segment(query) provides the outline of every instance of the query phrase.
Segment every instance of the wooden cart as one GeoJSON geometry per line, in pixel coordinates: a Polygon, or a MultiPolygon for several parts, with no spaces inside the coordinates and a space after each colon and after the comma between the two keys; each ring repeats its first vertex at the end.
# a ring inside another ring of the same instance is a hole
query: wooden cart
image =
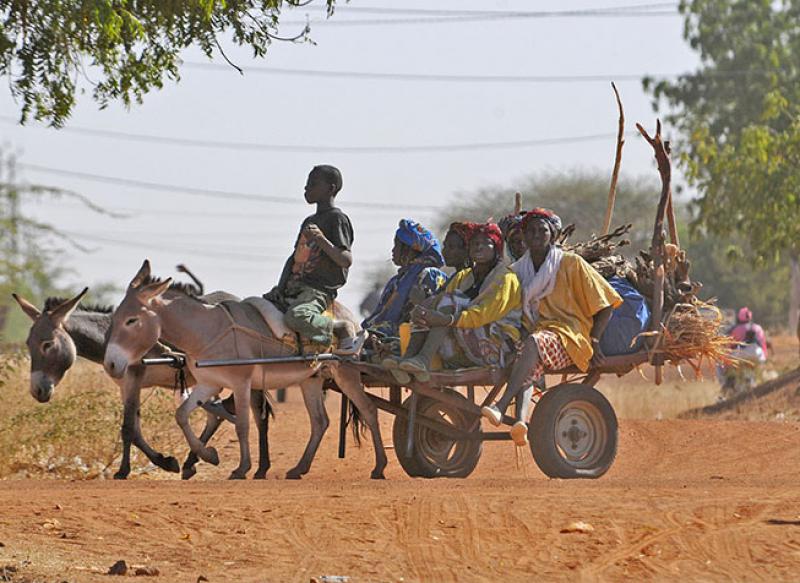
{"type": "MultiPolygon", "coordinates": [[[[357,363],[366,388],[388,387],[389,399],[368,392],[369,397],[378,408],[395,416],[392,432],[395,453],[402,467],[412,477],[466,477],[472,473],[479,461],[484,441],[511,440],[508,430],[483,431],[480,408],[494,401],[505,384],[505,370],[478,368],[432,372],[428,383],[413,382],[405,387],[400,386],[389,372],[375,364],[357,363]],[[481,402],[476,401],[476,387],[491,387],[481,402]]],[[[548,476],[558,478],[599,478],[610,468],[615,458],[618,440],[616,415],[610,403],[594,386],[603,374],[624,374],[648,360],[646,351],[607,358],[603,367],[582,374],[576,367],[546,373],[562,376],[562,382],[549,388],[535,405],[529,424],[530,449],[537,466],[548,476]]],[[[344,458],[348,407],[343,398],[339,432],[339,455],[344,458]]],[[[510,427],[516,420],[504,414],[503,425],[510,427]]]]}

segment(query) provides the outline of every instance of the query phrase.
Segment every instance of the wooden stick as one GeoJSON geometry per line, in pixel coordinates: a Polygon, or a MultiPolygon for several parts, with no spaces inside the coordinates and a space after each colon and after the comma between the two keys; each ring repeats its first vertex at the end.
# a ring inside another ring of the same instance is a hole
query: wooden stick
{"type": "Polygon", "coordinates": [[[516,215],[520,214],[522,206],[521,197],[521,193],[516,191],[515,195],[514,214],[515,215],[516,215]]]}
{"type": "MultiPolygon", "coordinates": [[[[673,200],[672,193],[670,188],[669,196],[666,211],[668,222],[671,243],[679,247],[680,247],[675,214],[673,206],[673,200]]],[[[667,140],[664,144],[665,152],[669,155],[671,154],[669,142],[667,140]]]]}
{"type": "MultiPolygon", "coordinates": [[[[637,123],[636,127],[653,149],[662,183],[662,189],[656,214],[654,229],[650,252],[653,263],[654,275],[654,285],[652,303],[652,310],[651,331],[661,332],[661,321],[663,313],[665,273],[665,243],[664,222],[667,206],[671,196],[671,165],[668,150],[661,138],[661,121],[657,120],[656,132],[655,136],[651,138],[643,127],[637,123]]],[[[663,355],[655,354],[652,363],[655,368],[655,381],[658,386],[662,380],[663,355]]]]}
{"type": "Polygon", "coordinates": [[[611,223],[616,194],[616,189],[621,162],[624,142],[624,111],[618,91],[614,83],[612,82],[612,87],[614,91],[619,111],[619,120],[615,160],[608,197],[608,201],[602,233],[604,235],[608,234],[611,223]]]}

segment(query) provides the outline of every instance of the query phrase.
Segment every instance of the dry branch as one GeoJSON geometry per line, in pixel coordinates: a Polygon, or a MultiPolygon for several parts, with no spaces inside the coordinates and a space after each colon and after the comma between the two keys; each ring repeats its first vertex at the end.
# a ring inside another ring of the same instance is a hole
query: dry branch
{"type": "Polygon", "coordinates": [[[608,233],[611,225],[613,210],[615,203],[616,189],[621,162],[624,142],[624,112],[619,93],[614,83],[612,81],[612,87],[614,91],[619,111],[619,118],[617,139],[615,157],[615,161],[609,191],[608,200],[604,223],[602,233],[604,235],[608,233]]]}

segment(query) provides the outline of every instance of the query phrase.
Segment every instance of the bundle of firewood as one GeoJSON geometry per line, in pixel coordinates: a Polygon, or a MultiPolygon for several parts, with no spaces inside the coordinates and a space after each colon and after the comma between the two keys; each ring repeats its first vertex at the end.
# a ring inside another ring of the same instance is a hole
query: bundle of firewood
{"type": "Polygon", "coordinates": [[[656,368],[656,385],[661,383],[661,367],[664,362],[688,362],[698,370],[704,358],[716,362],[729,362],[730,339],[720,333],[722,320],[719,310],[713,304],[697,299],[697,294],[703,284],[691,281],[689,274],[691,263],[679,244],[675,215],[672,202],[670,144],[661,137],[661,122],[657,122],[655,135],[651,137],[640,124],[636,124],[640,133],[653,149],[662,186],[656,213],[652,242],[649,251],[640,251],[632,263],[620,255],[618,249],[628,244],[628,240],[621,238],[631,229],[629,224],[609,232],[611,223],[624,141],[624,113],[619,94],[614,86],[619,113],[619,125],[616,154],[602,236],[594,237],[585,243],[567,244],[567,240],[574,230],[574,226],[566,227],[559,242],[567,249],[579,254],[591,264],[606,278],[616,275],[627,279],[646,299],[650,305],[652,322],[646,335],[651,356],[650,361],[656,368]]]}

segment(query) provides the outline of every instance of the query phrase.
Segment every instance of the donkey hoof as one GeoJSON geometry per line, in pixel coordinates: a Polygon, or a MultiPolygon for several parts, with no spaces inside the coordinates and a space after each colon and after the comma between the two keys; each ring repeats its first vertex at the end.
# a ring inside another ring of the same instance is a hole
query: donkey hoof
{"type": "Polygon", "coordinates": [[[242,480],[246,479],[246,472],[238,470],[233,470],[235,471],[232,471],[228,479],[231,480],[242,480]]]}
{"type": "Polygon", "coordinates": [[[267,473],[268,470],[264,469],[265,470],[257,470],[254,475],[253,478],[255,480],[262,480],[266,479],[267,473]]]}
{"type": "Polygon", "coordinates": [[[181,474],[181,480],[188,480],[196,475],[197,471],[195,466],[189,466],[191,467],[186,467],[182,469],[181,474]]]}
{"type": "Polygon", "coordinates": [[[129,474],[129,471],[124,471],[120,470],[114,474],[113,477],[114,480],[126,480],[129,474]]]}
{"type": "Polygon", "coordinates": [[[296,469],[292,469],[287,472],[286,476],[285,476],[287,480],[300,480],[302,477],[302,472],[296,469]]]}
{"type": "Polygon", "coordinates": [[[213,465],[219,465],[219,457],[216,449],[212,447],[209,447],[200,449],[197,453],[201,460],[213,465]]]}
{"type": "Polygon", "coordinates": [[[374,480],[381,480],[386,479],[384,475],[383,470],[373,470],[371,473],[370,478],[374,480]]]}
{"type": "Polygon", "coordinates": [[[178,461],[175,457],[171,456],[161,456],[159,460],[156,463],[156,465],[166,471],[173,473],[179,473],[181,470],[180,465],[178,461]]]}

